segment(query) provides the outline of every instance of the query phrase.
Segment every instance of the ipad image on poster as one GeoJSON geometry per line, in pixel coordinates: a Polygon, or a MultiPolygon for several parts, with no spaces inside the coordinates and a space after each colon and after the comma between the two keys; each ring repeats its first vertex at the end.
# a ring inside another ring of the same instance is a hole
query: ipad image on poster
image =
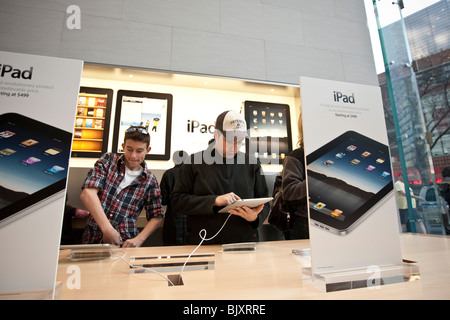
{"type": "Polygon", "coordinates": [[[353,131],[348,131],[341,135],[307,156],[307,171],[310,219],[312,225],[340,235],[345,235],[355,228],[380,205],[393,192],[393,186],[389,150],[386,145],[353,131]]]}
{"type": "Polygon", "coordinates": [[[232,209],[234,209],[238,207],[246,206],[250,208],[254,208],[262,204],[264,204],[274,199],[271,197],[265,197],[267,198],[262,198],[244,199],[238,200],[231,204],[223,208],[218,212],[221,213],[225,213],[232,209]]]}
{"type": "Polygon", "coordinates": [[[146,155],[145,160],[169,160],[171,155],[170,148],[172,120],[172,110],[173,98],[172,94],[139,91],[119,90],[117,94],[115,117],[113,142],[112,147],[113,152],[121,154],[125,151],[121,149],[124,140],[125,132],[130,126],[141,126],[145,128],[150,135],[151,147],[150,153],[146,155]]]}
{"type": "Polygon", "coordinates": [[[16,113],[5,113],[0,116],[0,228],[5,225],[29,213],[57,198],[64,197],[72,137],[71,133],[16,113]]]}

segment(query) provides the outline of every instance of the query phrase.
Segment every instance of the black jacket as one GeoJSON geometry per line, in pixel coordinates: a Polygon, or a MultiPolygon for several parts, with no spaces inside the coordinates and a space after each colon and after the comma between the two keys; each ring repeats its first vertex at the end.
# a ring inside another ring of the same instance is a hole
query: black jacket
{"type": "Polygon", "coordinates": [[[186,217],[182,215],[175,214],[171,208],[170,197],[177,179],[181,164],[178,164],[172,168],[165,171],[163,175],[161,180],[160,185],[162,200],[162,205],[166,205],[166,207],[163,229],[163,241],[164,245],[185,245],[186,223],[186,217]]]}
{"type": "Polygon", "coordinates": [[[282,188],[283,200],[287,201],[291,208],[295,208],[293,213],[304,218],[308,218],[307,203],[307,188],[305,176],[304,152],[302,148],[298,148],[291,152],[284,161],[282,175],[282,188]]]}
{"type": "MultiPolygon", "coordinates": [[[[217,213],[222,208],[214,206],[215,197],[232,191],[242,199],[268,197],[268,187],[260,164],[254,159],[245,154],[239,152],[230,164],[230,159],[219,158],[211,145],[207,150],[191,155],[190,164],[183,164],[179,172],[178,178],[171,196],[172,211],[187,215],[187,236],[186,243],[191,244],[198,244],[201,239],[199,235],[200,230],[205,229],[207,233],[205,238],[210,238],[218,232],[228,216],[228,213],[217,213]],[[211,156],[216,160],[211,162],[211,156]]],[[[207,244],[249,242],[259,241],[257,228],[265,221],[269,211],[269,204],[266,204],[260,213],[258,219],[251,223],[238,216],[231,216],[224,228],[213,240],[204,243],[207,244]]]]}

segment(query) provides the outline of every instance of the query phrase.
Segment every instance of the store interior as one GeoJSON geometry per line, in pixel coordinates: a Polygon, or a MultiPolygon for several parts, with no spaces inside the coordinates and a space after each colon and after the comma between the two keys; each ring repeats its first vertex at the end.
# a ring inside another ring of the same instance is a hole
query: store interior
{"type": "MultiPolygon", "coordinates": [[[[73,134],[72,154],[67,187],[67,203],[76,208],[85,209],[79,198],[82,184],[89,170],[104,152],[119,152],[121,134],[119,128],[127,125],[126,120],[119,118],[124,117],[125,107],[123,102],[122,91],[142,97],[163,95],[170,96],[171,114],[166,114],[165,134],[150,131],[152,150],[146,160],[149,168],[159,181],[166,170],[174,166],[172,155],[176,150],[183,150],[191,154],[205,149],[209,140],[213,138],[214,124],[216,116],[227,109],[245,113],[245,102],[252,101],[285,106],[290,119],[288,129],[289,149],[295,148],[300,140],[298,120],[301,113],[299,91],[299,87],[277,83],[266,83],[237,79],[188,74],[176,74],[151,70],[92,65],[86,64],[83,69],[73,134]],[[159,139],[166,139],[165,144],[159,139]]],[[[271,193],[276,174],[282,170],[281,161],[262,162],[268,186],[271,193]]],[[[279,240],[283,239],[279,231],[265,222],[261,230],[262,240],[279,240]]],[[[87,219],[72,219],[72,226],[76,240],[82,232],[87,219]]],[[[162,233],[161,228],[149,238],[143,246],[162,245],[162,233]]],[[[142,228],[146,222],[144,212],[138,221],[138,228],[142,228]]]]}

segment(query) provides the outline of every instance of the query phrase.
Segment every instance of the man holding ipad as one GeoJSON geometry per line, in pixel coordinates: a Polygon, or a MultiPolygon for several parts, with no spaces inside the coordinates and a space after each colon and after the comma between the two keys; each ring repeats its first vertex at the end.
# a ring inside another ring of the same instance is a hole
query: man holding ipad
{"type": "Polygon", "coordinates": [[[139,247],[147,238],[158,227],[162,220],[163,214],[161,210],[161,192],[156,178],[146,166],[145,155],[151,150],[150,143],[150,135],[144,127],[131,126],[125,133],[123,146],[124,154],[105,153],[96,163],[94,168],[90,170],[85,181],[80,198],[90,214],[83,236],[83,243],[108,243],[125,247],[139,247]],[[135,223],[144,207],[146,211],[146,216],[149,221],[139,234],[135,223]]]}
{"type": "Polygon", "coordinates": [[[246,206],[238,207],[225,213],[218,212],[224,207],[240,199],[247,199],[268,197],[268,187],[260,164],[256,159],[239,151],[242,144],[248,136],[244,116],[231,111],[226,111],[219,115],[216,121],[214,136],[214,143],[209,144],[206,150],[191,155],[190,161],[185,162],[182,166],[171,197],[171,204],[174,211],[187,216],[187,236],[186,243],[191,244],[197,244],[201,239],[199,235],[200,230],[205,229],[209,237],[221,230],[208,244],[215,243],[229,243],[258,241],[258,233],[257,229],[263,222],[269,213],[269,203],[263,204],[253,208],[246,206]],[[229,214],[231,215],[227,222],[229,214]]]}

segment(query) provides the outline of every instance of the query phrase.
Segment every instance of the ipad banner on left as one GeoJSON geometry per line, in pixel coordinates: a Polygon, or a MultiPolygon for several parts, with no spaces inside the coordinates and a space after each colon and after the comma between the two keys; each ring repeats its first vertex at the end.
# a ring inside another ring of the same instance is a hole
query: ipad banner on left
{"type": "Polygon", "coordinates": [[[6,52],[0,52],[0,242],[12,244],[3,246],[0,250],[2,256],[0,282],[0,291],[5,292],[47,289],[53,290],[55,279],[62,219],[64,208],[66,181],[68,174],[73,129],[83,61],[6,52]],[[33,265],[32,271],[28,266],[33,265]]]}

